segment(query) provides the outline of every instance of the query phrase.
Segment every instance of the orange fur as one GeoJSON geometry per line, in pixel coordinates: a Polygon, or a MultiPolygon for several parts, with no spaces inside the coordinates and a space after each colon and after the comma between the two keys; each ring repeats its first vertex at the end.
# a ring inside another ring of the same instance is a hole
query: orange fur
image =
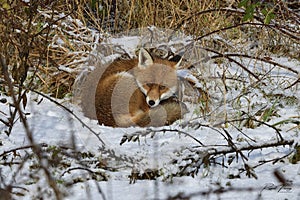
{"type": "Polygon", "coordinates": [[[184,113],[185,105],[179,101],[174,95],[177,91],[177,86],[176,63],[165,60],[157,59],[153,60],[149,53],[142,49],[140,52],[138,59],[124,60],[115,61],[109,65],[107,69],[102,75],[97,85],[95,97],[95,103],[96,113],[99,124],[102,124],[115,127],[143,126],[161,126],[173,123],[175,121],[181,118],[184,113]]]}

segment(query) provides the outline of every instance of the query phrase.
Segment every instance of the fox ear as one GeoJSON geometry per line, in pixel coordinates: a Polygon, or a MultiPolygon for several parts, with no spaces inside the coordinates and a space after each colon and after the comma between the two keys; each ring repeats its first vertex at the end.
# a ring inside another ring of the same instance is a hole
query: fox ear
{"type": "Polygon", "coordinates": [[[175,64],[177,65],[174,65],[175,70],[176,69],[180,69],[179,68],[182,62],[183,58],[182,56],[181,59],[175,64]]]}
{"type": "Polygon", "coordinates": [[[141,68],[145,68],[151,65],[153,65],[153,59],[149,53],[143,48],[141,48],[139,52],[138,63],[138,67],[141,68]]]}

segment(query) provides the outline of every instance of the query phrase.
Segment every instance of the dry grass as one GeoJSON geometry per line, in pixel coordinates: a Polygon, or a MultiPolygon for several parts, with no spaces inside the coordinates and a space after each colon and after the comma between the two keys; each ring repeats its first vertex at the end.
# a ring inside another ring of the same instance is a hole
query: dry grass
{"type": "MultiPolygon", "coordinates": [[[[284,33],[278,28],[266,26],[260,26],[253,24],[243,24],[242,19],[245,13],[228,7],[237,8],[238,1],[219,1],[173,0],[139,1],[141,0],[125,1],[65,0],[51,2],[40,0],[32,4],[15,1],[11,3],[1,3],[0,8],[4,13],[0,20],[1,54],[5,57],[6,61],[13,71],[12,75],[17,84],[27,80],[32,87],[56,97],[61,98],[71,93],[71,88],[77,73],[76,68],[88,55],[91,50],[91,45],[101,43],[101,38],[95,38],[94,31],[117,33],[123,31],[154,25],[158,27],[179,30],[188,35],[193,35],[203,46],[223,52],[230,51],[243,52],[243,47],[249,44],[249,33],[252,40],[261,41],[257,47],[260,56],[272,53],[289,56],[299,59],[297,48],[299,48],[299,29],[295,25],[295,30],[284,33]],[[222,37],[223,42],[212,37],[217,34],[222,37]],[[31,78],[35,81],[27,79],[28,72],[32,74],[31,78]],[[295,34],[296,38],[290,37],[295,34]]],[[[278,16],[276,23],[280,25],[287,21],[295,23],[295,16],[284,11],[286,5],[276,4],[278,16]]]]}

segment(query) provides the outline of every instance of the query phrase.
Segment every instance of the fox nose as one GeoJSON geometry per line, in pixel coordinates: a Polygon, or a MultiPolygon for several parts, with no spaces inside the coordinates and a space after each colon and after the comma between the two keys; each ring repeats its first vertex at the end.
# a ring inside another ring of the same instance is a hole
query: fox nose
{"type": "Polygon", "coordinates": [[[150,100],[149,99],[148,104],[151,106],[155,105],[155,101],[154,100],[150,100]]]}

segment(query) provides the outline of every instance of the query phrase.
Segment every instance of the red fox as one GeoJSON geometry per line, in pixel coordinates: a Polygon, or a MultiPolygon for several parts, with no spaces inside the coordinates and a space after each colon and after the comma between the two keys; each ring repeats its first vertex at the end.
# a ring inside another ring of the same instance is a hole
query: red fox
{"type": "Polygon", "coordinates": [[[139,126],[143,127],[148,126],[159,126],[168,125],[181,118],[186,112],[186,108],[184,103],[180,102],[176,95],[178,92],[178,79],[176,71],[180,64],[180,61],[177,63],[157,58],[153,59],[151,55],[145,49],[141,48],[137,59],[123,60],[118,60],[111,63],[101,77],[96,88],[95,99],[95,105],[96,113],[99,124],[117,127],[139,126]]]}

